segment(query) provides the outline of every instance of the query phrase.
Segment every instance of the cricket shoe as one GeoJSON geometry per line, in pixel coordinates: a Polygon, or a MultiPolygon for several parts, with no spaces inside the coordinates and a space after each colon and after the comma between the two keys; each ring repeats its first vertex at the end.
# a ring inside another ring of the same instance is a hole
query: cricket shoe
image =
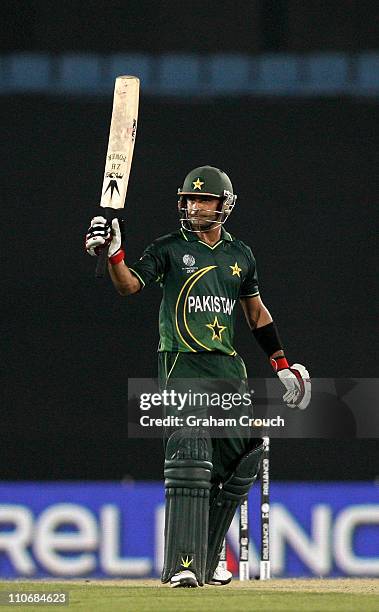
{"type": "Polygon", "coordinates": [[[197,579],[195,575],[192,571],[188,570],[184,570],[177,573],[171,578],[170,583],[171,588],[180,588],[178,587],[187,588],[195,588],[199,586],[197,579]]]}
{"type": "Polygon", "coordinates": [[[227,584],[231,582],[232,578],[232,573],[229,571],[225,569],[218,567],[217,567],[212,578],[207,584],[212,585],[218,586],[222,586],[227,584]]]}

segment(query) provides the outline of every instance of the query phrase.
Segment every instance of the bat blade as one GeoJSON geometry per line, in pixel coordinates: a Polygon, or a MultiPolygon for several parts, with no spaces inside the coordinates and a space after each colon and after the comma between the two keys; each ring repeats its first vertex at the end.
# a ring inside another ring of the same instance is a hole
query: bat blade
{"type": "MultiPolygon", "coordinates": [[[[105,210],[101,213],[109,220],[115,215],[111,209],[119,210],[124,208],[132,161],[137,128],[140,80],[134,76],[120,76],[116,78],[114,91],[112,115],[109,136],[102,190],[101,194],[100,205],[105,210]]],[[[102,249],[101,254],[98,259],[96,270],[96,277],[103,277],[107,263],[108,249],[102,249]]]]}
{"type": "Polygon", "coordinates": [[[125,199],[128,186],[137,127],[139,95],[139,78],[131,76],[120,76],[116,78],[114,93],[113,107],[106,160],[102,192],[100,206],[119,209],[124,207],[125,199]]]}

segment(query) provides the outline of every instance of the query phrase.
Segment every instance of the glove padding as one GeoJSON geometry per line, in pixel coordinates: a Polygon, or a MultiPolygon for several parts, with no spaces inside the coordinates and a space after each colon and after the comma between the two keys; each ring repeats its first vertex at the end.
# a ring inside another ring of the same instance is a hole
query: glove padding
{"type": "Polygon", "coordinates": [[[103,216],[97,216],[91,219],[91,223],[85,238],[85,247],[88,254],[92,256],[98,256],[101,249],[106,247],[111,241],[111,227],[108,221],[103,216]]]}
{"type": "Polygon", "coordinates": [[[87,232],[85,242],[85,247],[88,254],[92,256],[96,256],[99,255],[101,249],[102,249],[109,245],[108,257],[112,257],[114,255],[121,249],[122,239],[122,234],[118,218],[113,219],[111,225],[103,216],[96,216],[91,220],[91,224],[87,232]]]}
{"type": "Polygon", "coordinates": [[[289,408],[304,410],[308,405],[311,399],[311,383],[308,371],[302,364],[293,364],[291,367],[280,370],[277,374],[283,384],[287,390],[282,399],[289,408]]]}

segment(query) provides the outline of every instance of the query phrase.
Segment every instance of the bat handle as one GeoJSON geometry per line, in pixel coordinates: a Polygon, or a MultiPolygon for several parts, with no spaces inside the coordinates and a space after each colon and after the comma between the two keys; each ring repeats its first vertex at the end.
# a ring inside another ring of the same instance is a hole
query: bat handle
{"type": "Polygon", "coordinates": [[[109,246],[108,244],[105,248],[101,249],[100,253],[97,259],[97,261],[95,273],[95,277],[98,278],[102,278],[104,277],[107,266],[108,256],[109,246]]]}
{"type": "MultiPolygon", "coordinates": [[[[108,244],[105,248],[101,249],[97,261],[95,275],[96,278],[104,278],[107,267],[108,255],[110,245],[108,244]]],[[[103,207],[101,213],[103,217],[105,217],[109,224],[111,225],[113,219],[116,215],[114,209],[107,207],[103,207]]]]}

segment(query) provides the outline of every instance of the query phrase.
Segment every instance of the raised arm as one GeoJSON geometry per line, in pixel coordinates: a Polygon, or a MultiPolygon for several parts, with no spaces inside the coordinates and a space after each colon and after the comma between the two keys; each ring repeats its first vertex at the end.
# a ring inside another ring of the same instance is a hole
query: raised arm
{"type": "Polygon", "coordinates": [[[131,295],[140,291],[142,285],[139,280],[130,270],[123,260],[113,265],[109,260],[108,264],[108,268],[110,276],[114,286],[119,294],[123,296],[131,295]]]}
{"type": "Polygon", "coordinates": [[[141,289],[142,284],[138,278],[132,273],[124,261],[125,253],[122,246],[124,240],[123,229],[123,221],[120,221],[116,218],[113,219],[111,225],[102,215],[92,218],[90,227],[87,231],[85,245],[87,252],[92,256],[98,256],[101,249],[109,245],[108,256],[108,270],[113,284],[120,295],[125,296],[133,294],[137,292],[141,289]]]}

